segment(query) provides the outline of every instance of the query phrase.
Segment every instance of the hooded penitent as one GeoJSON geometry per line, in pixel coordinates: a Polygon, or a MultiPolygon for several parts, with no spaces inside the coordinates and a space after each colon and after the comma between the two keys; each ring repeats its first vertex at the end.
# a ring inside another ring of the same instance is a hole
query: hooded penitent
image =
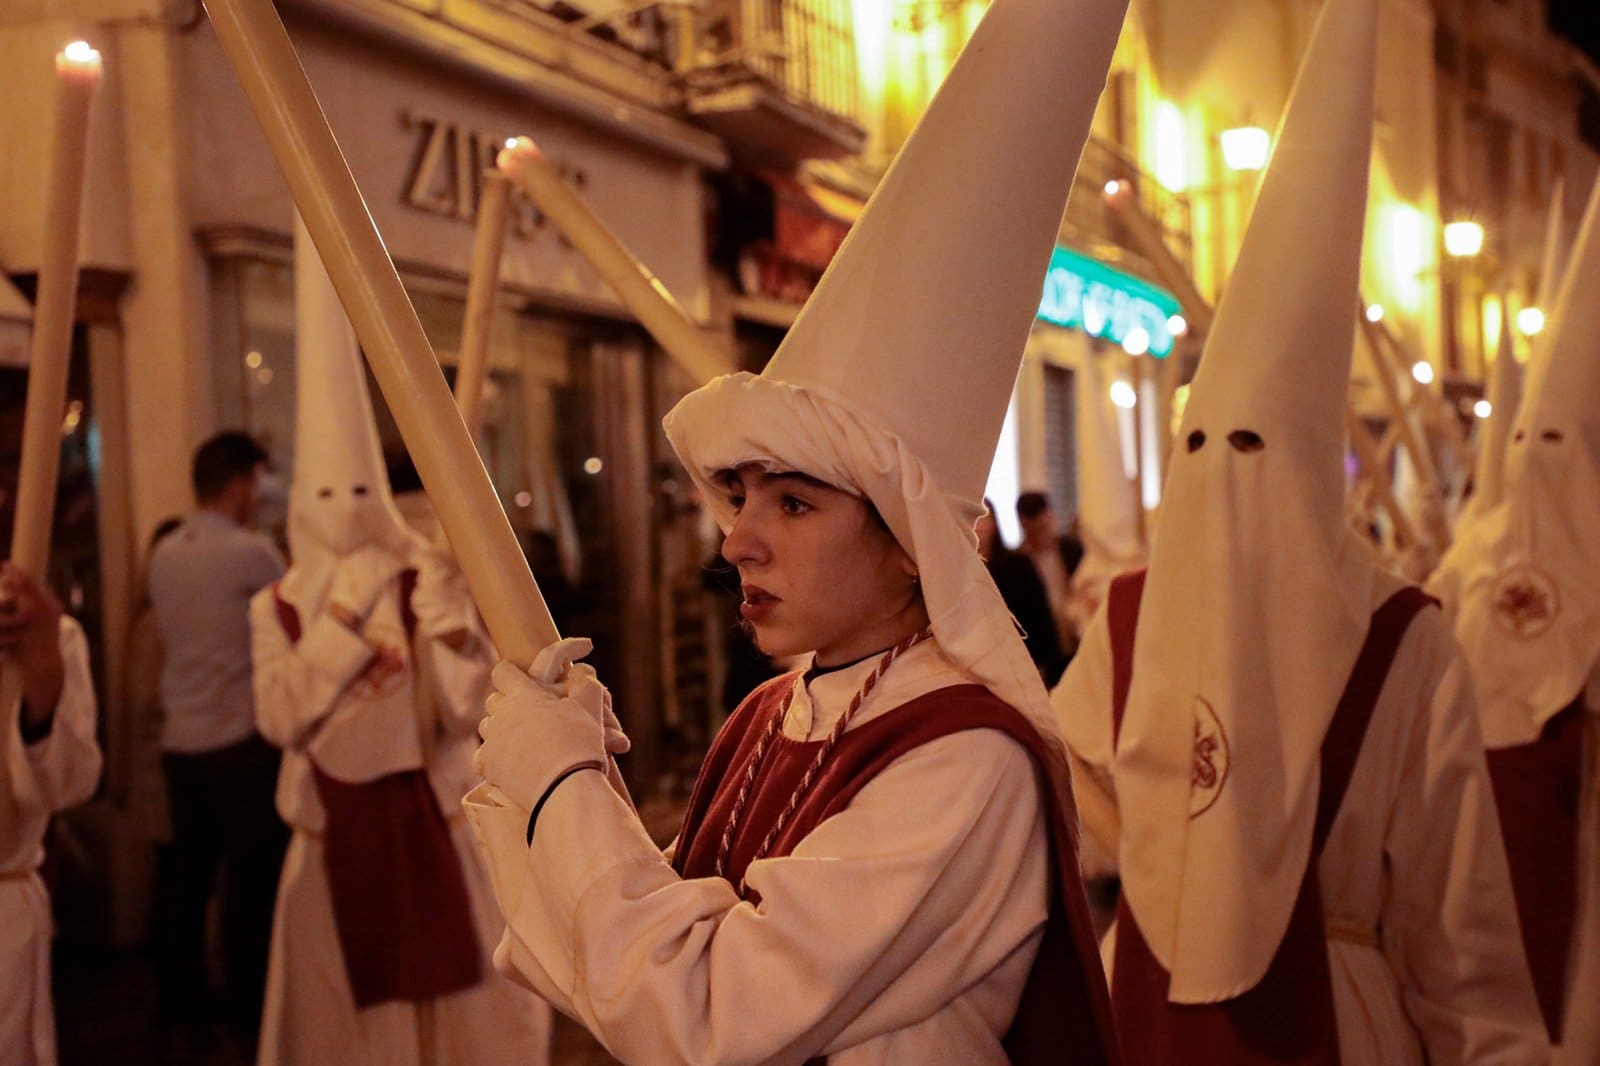
{"type": "Polygon", "coordinates": [[[1543,347],[1536,354],[1508,449],[1504,500],[1482,518],[1475,535],[1456,560],[1457,634],[1472,666],[1486,745],[1497,749],[1536,740],[1546,722],[1579,695],[1600,655],[1600,403],[1600,184],[1592,194],[1543,347]]]}
{"type": "Polygon", "coordinates": [[[423,546],[394,505],[376,429],[361,356],[353,330],[310,237],[297,215],[295,231],[296,385],[295,462],[290,492],[288,534],[292,563],[281,584],[282,593],[308,618],[319,611],[337,561],[364,545],[382,546],[405,558],[423,546]]]}
{"type": "MultiPolygon", "coordinates": [[[[295,247],[296,317],[296,448],[287,527],[292,563],[279,585],[278,595],[307,624],[319,614],[339,563],[364,546],[387,549],[396,568],[413,563],[427,545],[407,524],[393,502],[376,430],[360,352],[349,322],[307,232],[297,219],[295,247]]],[[[382,644],[393,667],[366,679],[352,689],[341,712],[341,728],[320,730],[308,749],[319,769],[344,782],[363,782],[421,765],[422,740],[415,723],[411,645],[397,596],[381,599],[362,631],[367,641],[382,644]]]]}
{"type": "Polygon", "coordinates": [[[751,462],[807,474],[869,498],[918,567],[933,630],[943,653],[1028,717],[1046,738],[1058,737],[1041,680],[976,549],[973,523],[983,510],[982,493],[1072,181],[1125,13],[1125,1],[995,0],[765,372],[722,377],[686,397],[665,419],[665,429],[686,469],[701,483],[725,531],[733,518],[710,479],[713,472],[751,462]]]}
{"type": "MultiPolygon", "coordinates": [[[[1508,314],[1502,324],[1498,351],[1491,367],[1486,393],[1491,406],[1490,414],[1483,424],[1475,465],[1472,497],[1457,529],[1479,518],[1501,500],[1504,494],[1504,475],[1507,447],[1521,402],[1523,370],[1513,355],[1514,337],[1508,304],[1503,302],[1508,314]]],[[[1558,182],[1552,196],[1537,296],[1534,305],[1549,316],[1553,309],[1568,251],[1564,213],[1564,186],[1558,182]]]]}
{"type": "Polygon", "coordinates": [[[1368,628],[1370,615],[1396,585],[1378,577],[1370,554],[1344,523],[1345,416],[1373,121],[1378,0],[1337,0],[1326,7],[1298,77],[1236,266],[1212,328],[1177,437],[1140,612],[1131,686],[1114,766],[1122,826],[1120,863],[1124,893],[1153,954],[1171,975],[1170,1002],[1212,1003],[1238,995],[1258,984],[1284,935],[1308,863],[1318,796],[1320,746],[1368,628]]]}

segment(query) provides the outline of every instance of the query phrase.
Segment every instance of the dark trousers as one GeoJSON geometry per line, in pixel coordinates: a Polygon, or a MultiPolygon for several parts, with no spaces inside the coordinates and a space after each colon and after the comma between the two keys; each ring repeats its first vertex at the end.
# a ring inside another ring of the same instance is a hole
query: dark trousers
{"type": "Polygon", "coordinates": [[[210,1015],[214,1006],[221,1006],[228,1022],[249,1030],[259,1023],[277,887],[289,834],[274,808],[274,794],[280,758],[278,750],[256,735],[244,741],[215,751],[195,754],[163,753],[163,765],[168,787],[173,832],[170,859],[162,873],[160,916],[162,1008],[168,1020],[193,1020],[210,1015]],[[225,980],[223,1002],[215,1004],[208,990],[206,958],[207,905],[216,892],[220,893],[220,944],[225,980]]]}

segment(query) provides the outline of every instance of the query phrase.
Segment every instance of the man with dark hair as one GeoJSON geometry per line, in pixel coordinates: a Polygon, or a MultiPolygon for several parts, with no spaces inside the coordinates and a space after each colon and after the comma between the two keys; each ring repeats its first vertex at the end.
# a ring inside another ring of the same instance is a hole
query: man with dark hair
{"type": "Polygon", "coordinates": [[[173,883],[161,902],[163,1022],[203,1022],[211,1012],[205,965],[205,914],[221,873],[221,936],[227,988],[219,1005],[228,1020],[248,1035],[259,1016],[277,875],[288,836],[273,807],[279,753],[256,733],[252,690],[248,606],[251,596],[283,574],[283,560],[270,539],[250,528],[268,455],[255,440],[240,432],[221,432],[196,451],[191,475],[198,508],[152,550],[148,590],[165,654],[159,688],[165,713],[161,742],[171,810],[174,862],[173,883]]]}
{"type": "Polygon", "coordinates": [[[1054,624],[1065,653],[1075,646],[1077,633],[1067,613],[1067,606],[1071,595],[1072,577],[1083,555],[1083,547],[1076,537],[1060,535],[1053,510],[1046,493],[1028,490],[1018,496],[1016,507],[1023,538],[1017,550],[1032,563],[1045,590],[1054,624]]]}
{"type": "Polygon", "coordinates": [[[1022,552],[1006,547],[1000,536],[993,502],[985,498],[986,513],[977,521],[978,549],[1007,607],[1021,631],[1025,645],[1047,687],[1054,687],[1066,667],[1067,660],[1044,584],[1032,563],[1022,552]]]}

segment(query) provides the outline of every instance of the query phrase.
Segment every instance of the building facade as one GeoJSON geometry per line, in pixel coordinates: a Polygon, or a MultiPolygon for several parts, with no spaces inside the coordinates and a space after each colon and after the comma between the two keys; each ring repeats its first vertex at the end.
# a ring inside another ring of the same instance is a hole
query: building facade
{"type": "MultiPolygon", "coordinates": [[[[531,133],[579,191],[740,366],[761,368],[984,11],[984,0],[710,0],[694,5],[577,0],[280,0],[279,10],[447,374],[454,372],[482,169],[506,135],[531,133]]],[[[144,540],[162,517],[187,510],[190,452],[215,429],[251,430],[291,476],[294,376],[290,198],[197,0],[12,0],[0,13],[0,42],[15,60],[0,69],[0,267],[26,298],[39,261],[53,53],[78,36],[104,51],[107,76],[95,108],[55,578],[95,637],[113,751],[108,778],[115,793],[127,623],[138,599],[144,540]]],[[[1059,239],[991,485],[1008,532],[1016,492],[1044,488],[1112,557],[1137,557],[1158,499],[1170,427],[1246,225],[1260,166],[1321,4],[1316,0],[1134,0],[1059,239]]],[[[717,722],[730,616],[704,575],[717,542],[658,429],[659,418],[694,383],[667,358],[586,263],[529,203],[518,201],[503,266],[481,453],[565,630],[589,636],[636,746],[630,767],[642,795],[680,781],[717,722]]],[[[1402,348],[1435,367],[1452,397],[1477,389],[1502,324],[1536,301],[1547,207],[1559,182],[1573,227],[1595,172],[1595,152],[1578,137],[1578,112],[1600,80],[1575,51],[1545,30],[1542,0],[1385,0],[1364,292],[1402,348]],[[1475,258],[1446,255],[1443,226],[1478,221],[1486,246],[1475,258]]],[[[20,427],[26,299],[0,291],[0,483],[9,497],[20,427]]],[[[1370,364],[1358,358],[1356,399],[1374,419],[1370,364]]],[[[402,456],[397,430],[374,389],[385,447],[402,456]]]]}

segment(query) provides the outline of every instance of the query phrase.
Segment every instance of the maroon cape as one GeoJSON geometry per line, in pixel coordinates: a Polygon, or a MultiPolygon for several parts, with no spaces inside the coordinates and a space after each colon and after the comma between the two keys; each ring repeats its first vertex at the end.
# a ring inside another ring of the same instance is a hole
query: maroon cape
{"type": "MultiPolygon", "coordinates": [[[[364,1008],[390,1001],[424,1001],[469,988],[483,979],[481,951],[460,859],[424,769],[403,771],[362,783],[342,782],[313,765],[314,781],[326,815],[324,859],[339,943],[356,1007],[364,1008]]],[[[296,609],[280,597],[276,599],[278,619],[292,644],[299,641],[303,628],[296,609]]],[[[401,573],[402,616],[408,638],[415,634],[415,617],[409,606],[417,571],[401,573]]]]}

